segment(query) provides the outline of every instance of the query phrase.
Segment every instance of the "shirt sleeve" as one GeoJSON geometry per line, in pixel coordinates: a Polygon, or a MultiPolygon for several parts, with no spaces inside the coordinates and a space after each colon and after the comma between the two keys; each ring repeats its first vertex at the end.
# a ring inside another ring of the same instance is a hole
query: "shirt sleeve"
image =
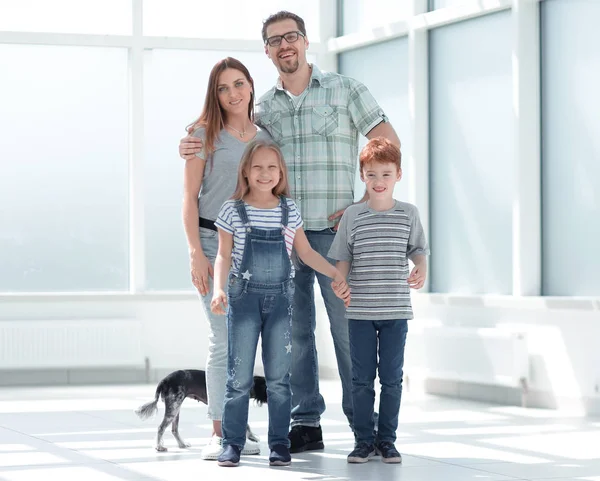
{"type": "Polygon", "coordinates": [[[233,218],[235,211],[232,201],[227,201],[222,206],[217,218],[215,222],[216,227],[221,229],[233,235],[234,233],[233,218]]]}
{"type": "Polygon", "coordinates": [[[303,226],[303,220],[301,216],[300,212],[297,206],[293,200],[288,198],[287,200],[290,214],[290,221],[295,221],[293,225],[294,229],[297,230],[303,226]]]}
{"type": "Polygon", "coordinates": [[[375,127],[382,122],[388,122],[388,118],[385,114],[383,110],[378,104],[375,99],[365,85],[355,80],[350,92],[350,96],[348,108],[353,122],[361,134],[365,136],[375,127]]]}
{"type": "Polygon", "coordinates": [[[343,215],[338,225],[338,229],[333,242],[328,253],[328,257],[340,261],[352,261],[352,249],[351,226],[349,220],[348,210],[346,210],[343,215]]]}
{"type": "Polygon", "coordinates": [[[411,224],[410,233],[407,248],[407,257],[412,260],[415,256],[422,255],[429,255],[429,248],[420,219],[418,210],[416,206],[413,206],[410,214],[411,224]]]}

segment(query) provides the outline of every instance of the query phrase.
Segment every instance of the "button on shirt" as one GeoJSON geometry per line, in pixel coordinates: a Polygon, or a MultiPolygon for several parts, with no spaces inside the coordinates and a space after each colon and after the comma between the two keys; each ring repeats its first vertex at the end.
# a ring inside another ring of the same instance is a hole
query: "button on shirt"
{"type": "Polygon", "coordinates": [[[288,169],[291,195],[296,201],[304,220],[305,230],[321,230],[334,225],[337,221],[329,221],[328,217],[339,210],[347,207],[354,202],[354,188],[357,166],[359,134],[365,135],[380,123],[389,121],[383,111],[365,86],[356,80],[334,73],[320,71],[314,64],[307,89],[293,101],[284,90],[280,82],[260,98],[256,107],[255,122],[270,133],[282,150],[288,169]]]}

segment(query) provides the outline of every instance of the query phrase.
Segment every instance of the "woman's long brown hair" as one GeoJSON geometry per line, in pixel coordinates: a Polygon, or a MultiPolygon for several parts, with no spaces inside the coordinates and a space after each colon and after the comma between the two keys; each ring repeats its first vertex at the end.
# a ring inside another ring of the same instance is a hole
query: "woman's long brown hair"
{"type": "Polygon", "coordinates": [[[204,148],[207,155],[212,154],[219,133],[225,126],[225,116],[218,99],[218,82],[220,74],[225,70],[229,68],[238,70],[243,73],[250,85],[252,90],[250,100],[248,107],[248,117],[252,123],[254,120],[254,85],[253,80],[247,68],[238,60],[232,57],[228,57],[217,62],[210,72],[208,85],[202,112],[199,118],[185,128],[189,134],[201,127],[205,128],[205,135],[204,148]]]}

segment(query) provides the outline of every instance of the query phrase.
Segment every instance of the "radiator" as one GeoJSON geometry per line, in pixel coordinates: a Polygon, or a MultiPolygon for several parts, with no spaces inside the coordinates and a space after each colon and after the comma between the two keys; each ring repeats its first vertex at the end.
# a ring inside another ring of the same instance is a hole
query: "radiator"
{"type": "Polygon", "coordinates": [[[85,320],[72,320],[0,321],[0,369],[41,368],[108,367],[123,367],[144,366],[144,361],[141,340],[142,333],[141,324],[139,320],[117,319],[85,320]]]}
{"type": "Polygon", "coordinates": [[[523,387],[528,383],[529,361],[526,334],[498,328],[480,328],[437,326],[410,331],[407,342],[406,371],[410,376],[411,371],[417,373],[422,377],[454,381],[515,387],[523,387]]]}

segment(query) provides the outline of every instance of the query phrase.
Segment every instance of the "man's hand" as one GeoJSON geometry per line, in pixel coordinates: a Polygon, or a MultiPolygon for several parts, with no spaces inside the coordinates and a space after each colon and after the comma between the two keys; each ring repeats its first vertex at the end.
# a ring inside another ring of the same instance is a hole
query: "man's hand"
{"type": "Polygon", "coordinates": [[[190,160],[196,158],[196,154],[202,151],[203,145],[202,139],[188,135],[180,140],[179,150],[179,154],[182,158],[186,160],[190,160]]]}
{"type": "MultiPolygon", "coordinates": [[[[336,212],[327,218],[329,220],[341,219],[342,216],[346,209],[347,208],[345,208],[336,212]]],[[[337,231],[339,226],[339,220],[338,221],[332,228],[335,231],[337,231]]]]}

